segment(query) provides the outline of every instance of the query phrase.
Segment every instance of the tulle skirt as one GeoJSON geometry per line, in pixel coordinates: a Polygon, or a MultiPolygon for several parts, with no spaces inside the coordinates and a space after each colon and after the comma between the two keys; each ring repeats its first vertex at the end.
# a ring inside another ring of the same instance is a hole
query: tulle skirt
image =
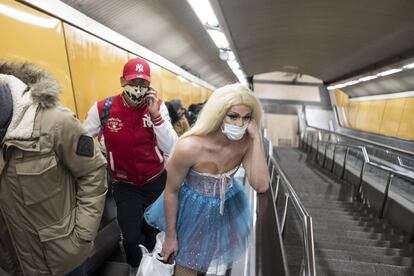
{"type": "MultiPolygon", "coordinates": [[[[208,196],[194,191],[185,183],[180,187],[179,195],[176,228],[177,228],[178,252],[175,259],[176,263],[184,267],[201,272],[213,271],[225,267],[229,268],[234,261],[245,252],[249,244],[249,240],[252,224],[252,214],[243,188],[238,181],[233,180],[233,185],[225,194],[224,212],[220,215],[220,198],[217,196],[208,196]]],[[[164,193],[152,205],[147,208],[144,215],[147,222],[151,225],[163,231],[166,229],[166,222],[164,212],[164,193]]]]}

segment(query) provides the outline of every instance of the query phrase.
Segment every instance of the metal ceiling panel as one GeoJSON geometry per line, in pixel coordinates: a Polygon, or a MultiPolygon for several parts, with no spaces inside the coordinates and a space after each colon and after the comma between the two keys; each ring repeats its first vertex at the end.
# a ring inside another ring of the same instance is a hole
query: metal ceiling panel
{"type": "Polygon", "coordinates": [[[217,0],[222,12],[227,21],[228,31],[231,35],[243,68],[248,76],[266,72],[281,71],[298,72],[314,76],[326,82],[356,71],[369,65],[390,57],[397,56],[414,48],[414,22],[412,14],[414,10],[414,1],[406,0],[353,0],[343,1],[321,0],[314,1],[298,0],[263,0],[259,1],[243,0],[217,0]],[[299,69],[290,69],[295,66],[299,69]]]}
{"type": "MultiPolygon", "coordinates": [[[[374,69],[387,60],[394,62],[414,54],[414,22],[412,15],[414,8],[414,0],[350,0],[346,1],[316,0],[312,1],[302,0],[210,0],[220,19],[239,59],[243,70],[249,76],[268,72],[281,71],[299,73],[310,75],[329,83],[374,69]]],[[[188,4],[186,0],[125,0],[121,1],[101,0],[64,0],[64,2],[123,35],[198,75],[203,79],[217,86],[237,81],[225,62],[219,60],[217,49],[188,4]]]]}

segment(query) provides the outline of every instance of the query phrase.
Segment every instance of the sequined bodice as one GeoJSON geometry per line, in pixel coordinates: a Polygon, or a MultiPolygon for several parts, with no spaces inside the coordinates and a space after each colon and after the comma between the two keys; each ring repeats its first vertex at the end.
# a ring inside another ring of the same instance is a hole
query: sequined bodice
{"type": "Polygon", "coordinates": [[[186,184],[194,191],[204,195],[211,196],[219,196],[221,201],[220,208],[220,213],[222,213],[224,206],[225,194],[232,186],[233,178],[239,167],[239,165],[233,169],[225,173],[221,174],[215,174],[203,173],[190,169],[186,177],[186,184]]]}

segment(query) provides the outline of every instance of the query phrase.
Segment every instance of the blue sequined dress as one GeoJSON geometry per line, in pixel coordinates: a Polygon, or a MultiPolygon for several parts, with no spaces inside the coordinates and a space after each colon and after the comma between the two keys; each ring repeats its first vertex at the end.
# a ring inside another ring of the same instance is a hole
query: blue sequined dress
{"type": "MultiPolygon", "coordinates": [[[[239,182],[233,178],[238,168],[236,168],[228,172],[220,175],[201,173],[190,169],[179,191],[177,218],[176,224],[178,244],[178,252],[175,260],[178,265],[202,272],[213,271],[224,266],[230,267],[233,261],[243,254],[248,246],[252,223],[252,214],[243,188],[239,182]]],[[[148,223],[162,231],[166,231],[166,221],[164,213],[164,193],[145,211],[144,217],[148,223]]]]}

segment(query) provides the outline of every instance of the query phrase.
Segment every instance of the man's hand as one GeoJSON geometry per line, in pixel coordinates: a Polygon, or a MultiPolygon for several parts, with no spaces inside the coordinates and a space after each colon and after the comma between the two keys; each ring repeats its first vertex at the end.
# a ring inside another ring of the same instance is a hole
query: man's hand
{"type": "Polygon", "coordinates": [[[147,105],[147,107],[152,117],[156,117],[159,115],[159,111],[158,100],[156,92],[153,88],[150,88],[150,89],[144,99],[147,105]]]}

